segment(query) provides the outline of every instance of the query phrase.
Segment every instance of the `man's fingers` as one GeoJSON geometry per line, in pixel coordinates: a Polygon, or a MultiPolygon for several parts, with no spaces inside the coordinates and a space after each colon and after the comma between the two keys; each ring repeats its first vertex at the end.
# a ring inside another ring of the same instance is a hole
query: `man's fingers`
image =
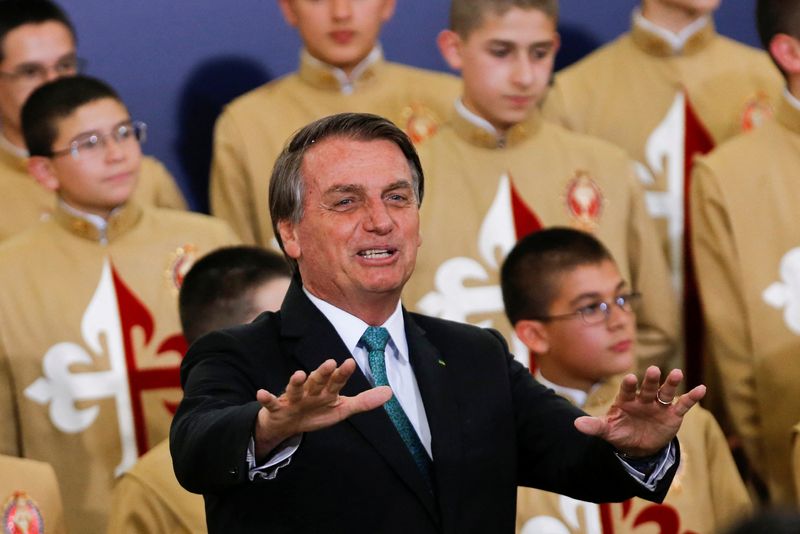
{"type": "Polygon", "coordinates": [[[638,383],[638,380],[634,374],[629,374],[624,377],[620,386],[620,390],[617,398],[622,402],[629,402],[635,400],[638,383]]]}
{"type": "Polygon", "coordinates": [[[351,358],[344,361],[333,373],[326,386],[326,392],[333,394],[338,394],[355,370],[356,368],[355,360],[351,358]]]}
{"type": "Polygon", "coordinates": [[[285,394],[289,403],[294,403],[298,402],[302,399],[307,375],[304,371],[299,370],[294,372],[290,378],[286,388],[285,394]]]}
{"type": "Polygon", "coordinates": [[[313,396],[319,395],[322,390],[325,389],[337,368],[335,360],[329,359],[322,363],[316,370],[312,371],[305,382],[304,388],[306,393],[313,396]]]}
{"type": "Polygon", "coordinates": [[[265,408],[270,411],[276,410],[279,406],[278,398],[274,395],[266,390],[260,388],[257,392],[256,397],[257,401],[265,408]]]}
{"type": "Polygon", "coordinates": [[[659,388],[657,392],[657,400],[662,404],[671,405],[675,397],[683,377],[682,372],[678,369],[673,369],[667,376],[663,384],[659,388]]]}
{"type": "Polygon", "coordinates": [[[639,392],[639,400],[643,403],[647,404],[651,403],[655,400],[660,384],[660,370],[655,366],[649,366],[645,372],[639,392]]]}
{"type": "Polygon", "coordinates": [[[600,418],[589,416],[578,417],[574,422],[575,428],[586,435],[595,436],[601,436],[605,429],[605,424],[600,418]]]}
{"type": "Polygon", "coordinates": [[[686,394],[680,396],[674,406],[676,414],[682,417],[696,404],[706,395],[706,387],[703,385],[698,385],[686,394]]]}
{"type": "Polygon", "coordinates": [[[354,397],[348,398],[348,417],[353,414],[371,410],[381,406],[390,399],[392,395],[392,389],[388,386],[379,386],[365,391],[359,394],[354,397]]]}

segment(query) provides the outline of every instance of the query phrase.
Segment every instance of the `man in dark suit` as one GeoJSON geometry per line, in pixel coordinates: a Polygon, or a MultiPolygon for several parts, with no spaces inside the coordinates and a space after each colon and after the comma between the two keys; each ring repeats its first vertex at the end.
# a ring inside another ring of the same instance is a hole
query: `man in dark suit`
{"type": "Polygon", "coordinates": [[[280,312],[263,314],[251,324],[211,334],[195,343],[185,358],[181,371],[185,394],[172,426],[171,447],[176,473],[186,489],[205,494],[209,532],[265,532],[513,532],[517,484],[535,486],[585,500],[614,501],[635,495],[661,501],[680,460],[676,434],[684,414],[705,394],[703,385],[677,397],[681,371],[672,371],[659,389],[660,373],[650,367],[639,388],[635,375],[626,377],[615,404],[604,418],[590,418],[533,380],[528,370],[515,361],[497,332],[405,312],[400,303],[401,289],[413,270],[419,244],[419,206],[423,193],[423,174],[411,141],[391,123],[374,115],[342,114],[319,120],[297,133],[277,160],[270,185],[270,208],[275,233],[296,274],[280,312]]]}

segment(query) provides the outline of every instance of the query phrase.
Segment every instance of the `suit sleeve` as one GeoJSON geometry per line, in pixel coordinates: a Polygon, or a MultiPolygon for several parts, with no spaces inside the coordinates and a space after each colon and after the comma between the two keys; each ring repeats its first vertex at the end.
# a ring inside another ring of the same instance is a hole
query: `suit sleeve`
{"type": "Polygon", "coordinates": [[[237,340],[225,332],[213,332],[194,343],[184,359],[181,368],[181,380],[184,390],[184,397],[174,417],[170,433],[170,449],[176,476],[183,487],[194,493],[210,493],[222,491],[249,481],[246,453],[260,405],[255,399],[257,388],[251,378],[255,374],[243,349],[237,340]]]}
{"type": "Polygon", "coordinates": [[[639,371],[643,372],[651,364],[667,370],[676,364],[676,346],[679,328],[677,304],[668,266],[662,250],[655,226],[645,207],[642,187],[635,177],[632,165],[629,179],[630,195],[628,239],[628,252],[633,288],[642,293],[641,309],[637,311],[637,356],[639,371]]]}
{"type": "Polygon", "coordinates": [[[757,412],[752,342],[743,311],[745,307],[740,263],[718,177],[702,158],[695,163],[691,184],[691,243],[706,332],[706,346],[720,373],[723,397],[735,431],[742,440],[747,455],[753,466],[763,474],[764,451],[759,450],[757,443],[761,430],[761,423],[757,412]]]}
{"type": "Polygon", "coordinates": [[[665,476],[658,483],[654,491],[647,490],[626,471],[611,445],[605,441],[579,432],[574,425],[575,419],[585,414],[566,400],[535,381],[528,370],[509,354],[499,333],[492,331],[503,345],[506,353],[517,432],[518,484],[565,495],[589,502],[617,502],[635,496],[656,502],[663,501],[679,464],[680,454],[677,439],[672,443],[676,448],[676,461],[665,476]]]}
{"type": "Polygon", "coordinates": [[[215,127],[213,155],[210,178],[210,204],[212,214],[226,220],[246,244],[258,244],[263,239],[258,229],[258,219],[255,212],[254,193],[250,185],[251,181],[244,160],[242,135],[230,111],[225,111],[219,118],[215,127]]]}

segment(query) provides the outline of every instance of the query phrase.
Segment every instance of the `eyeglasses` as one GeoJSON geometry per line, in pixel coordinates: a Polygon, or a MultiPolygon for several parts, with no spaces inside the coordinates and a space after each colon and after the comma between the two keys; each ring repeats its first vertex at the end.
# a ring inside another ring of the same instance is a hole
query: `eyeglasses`
{"type": "Polygon", "coordinates": [[[4,77],[15,81],[19,81],[32,84],[37,83],[41,83],[47,80],[49,71],[54,72],[58,77],[75,75],[82,71],[86,64],[85,60],[73,55],[71,55],[61,59],[54,64],[50,66],[38,63],[25,63],[18,66],[12,71],[8,72],[4,71],[0,71],[0,77],[4,77]]]}
{"type": "Polygon", "coordinates": [[[50,157],[56,157],[70,154],[74,159],[78,159],[82,157],[98,157],[103,154],[108,142],[108,138],[111,138],[119,145],[125,146],[135,142],[140,144],[146,142],[146,135],[147,127],[145,123],[140,121],[127,121],[118,125],[109,133],[90,132],[82,135],[74,139],[70,144],[68,148],[52,151],[50,157]]]}
{"type": "Polygon", "coordinates": [[[619,295],[610,303],[603,301],[596,302],[580,308],[574,312],[557,315],[535,318],[535,320],[544,321],[550,321],[580,317],[586,325],[593,325],[601,323],[607,320],[613,309],[613,305],[628,313],[634,311],[641,299],[641,294],[636,292],[632,292],[627,294],[619,295]]]}

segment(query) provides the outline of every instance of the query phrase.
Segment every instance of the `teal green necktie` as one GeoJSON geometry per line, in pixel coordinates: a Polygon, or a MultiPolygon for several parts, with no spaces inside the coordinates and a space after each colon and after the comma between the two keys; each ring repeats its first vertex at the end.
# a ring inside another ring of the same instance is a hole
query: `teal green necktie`
{"type": "MultiPolygon", "coordinates": [[[[391,399],[383,405],[390,418],[410,452],[416,464],[431,488],[433,487],[430,474],[432,461],[420,440],[415,430],[396,397],[392,395],[391,399]]],[[[369,326],[363,335],[360,341],[368,350],[369,365],[376,386],[389,385],[386,371],[385,358],[385,347],[389,338],[389,333],[385,328],[369,326]]]]}

